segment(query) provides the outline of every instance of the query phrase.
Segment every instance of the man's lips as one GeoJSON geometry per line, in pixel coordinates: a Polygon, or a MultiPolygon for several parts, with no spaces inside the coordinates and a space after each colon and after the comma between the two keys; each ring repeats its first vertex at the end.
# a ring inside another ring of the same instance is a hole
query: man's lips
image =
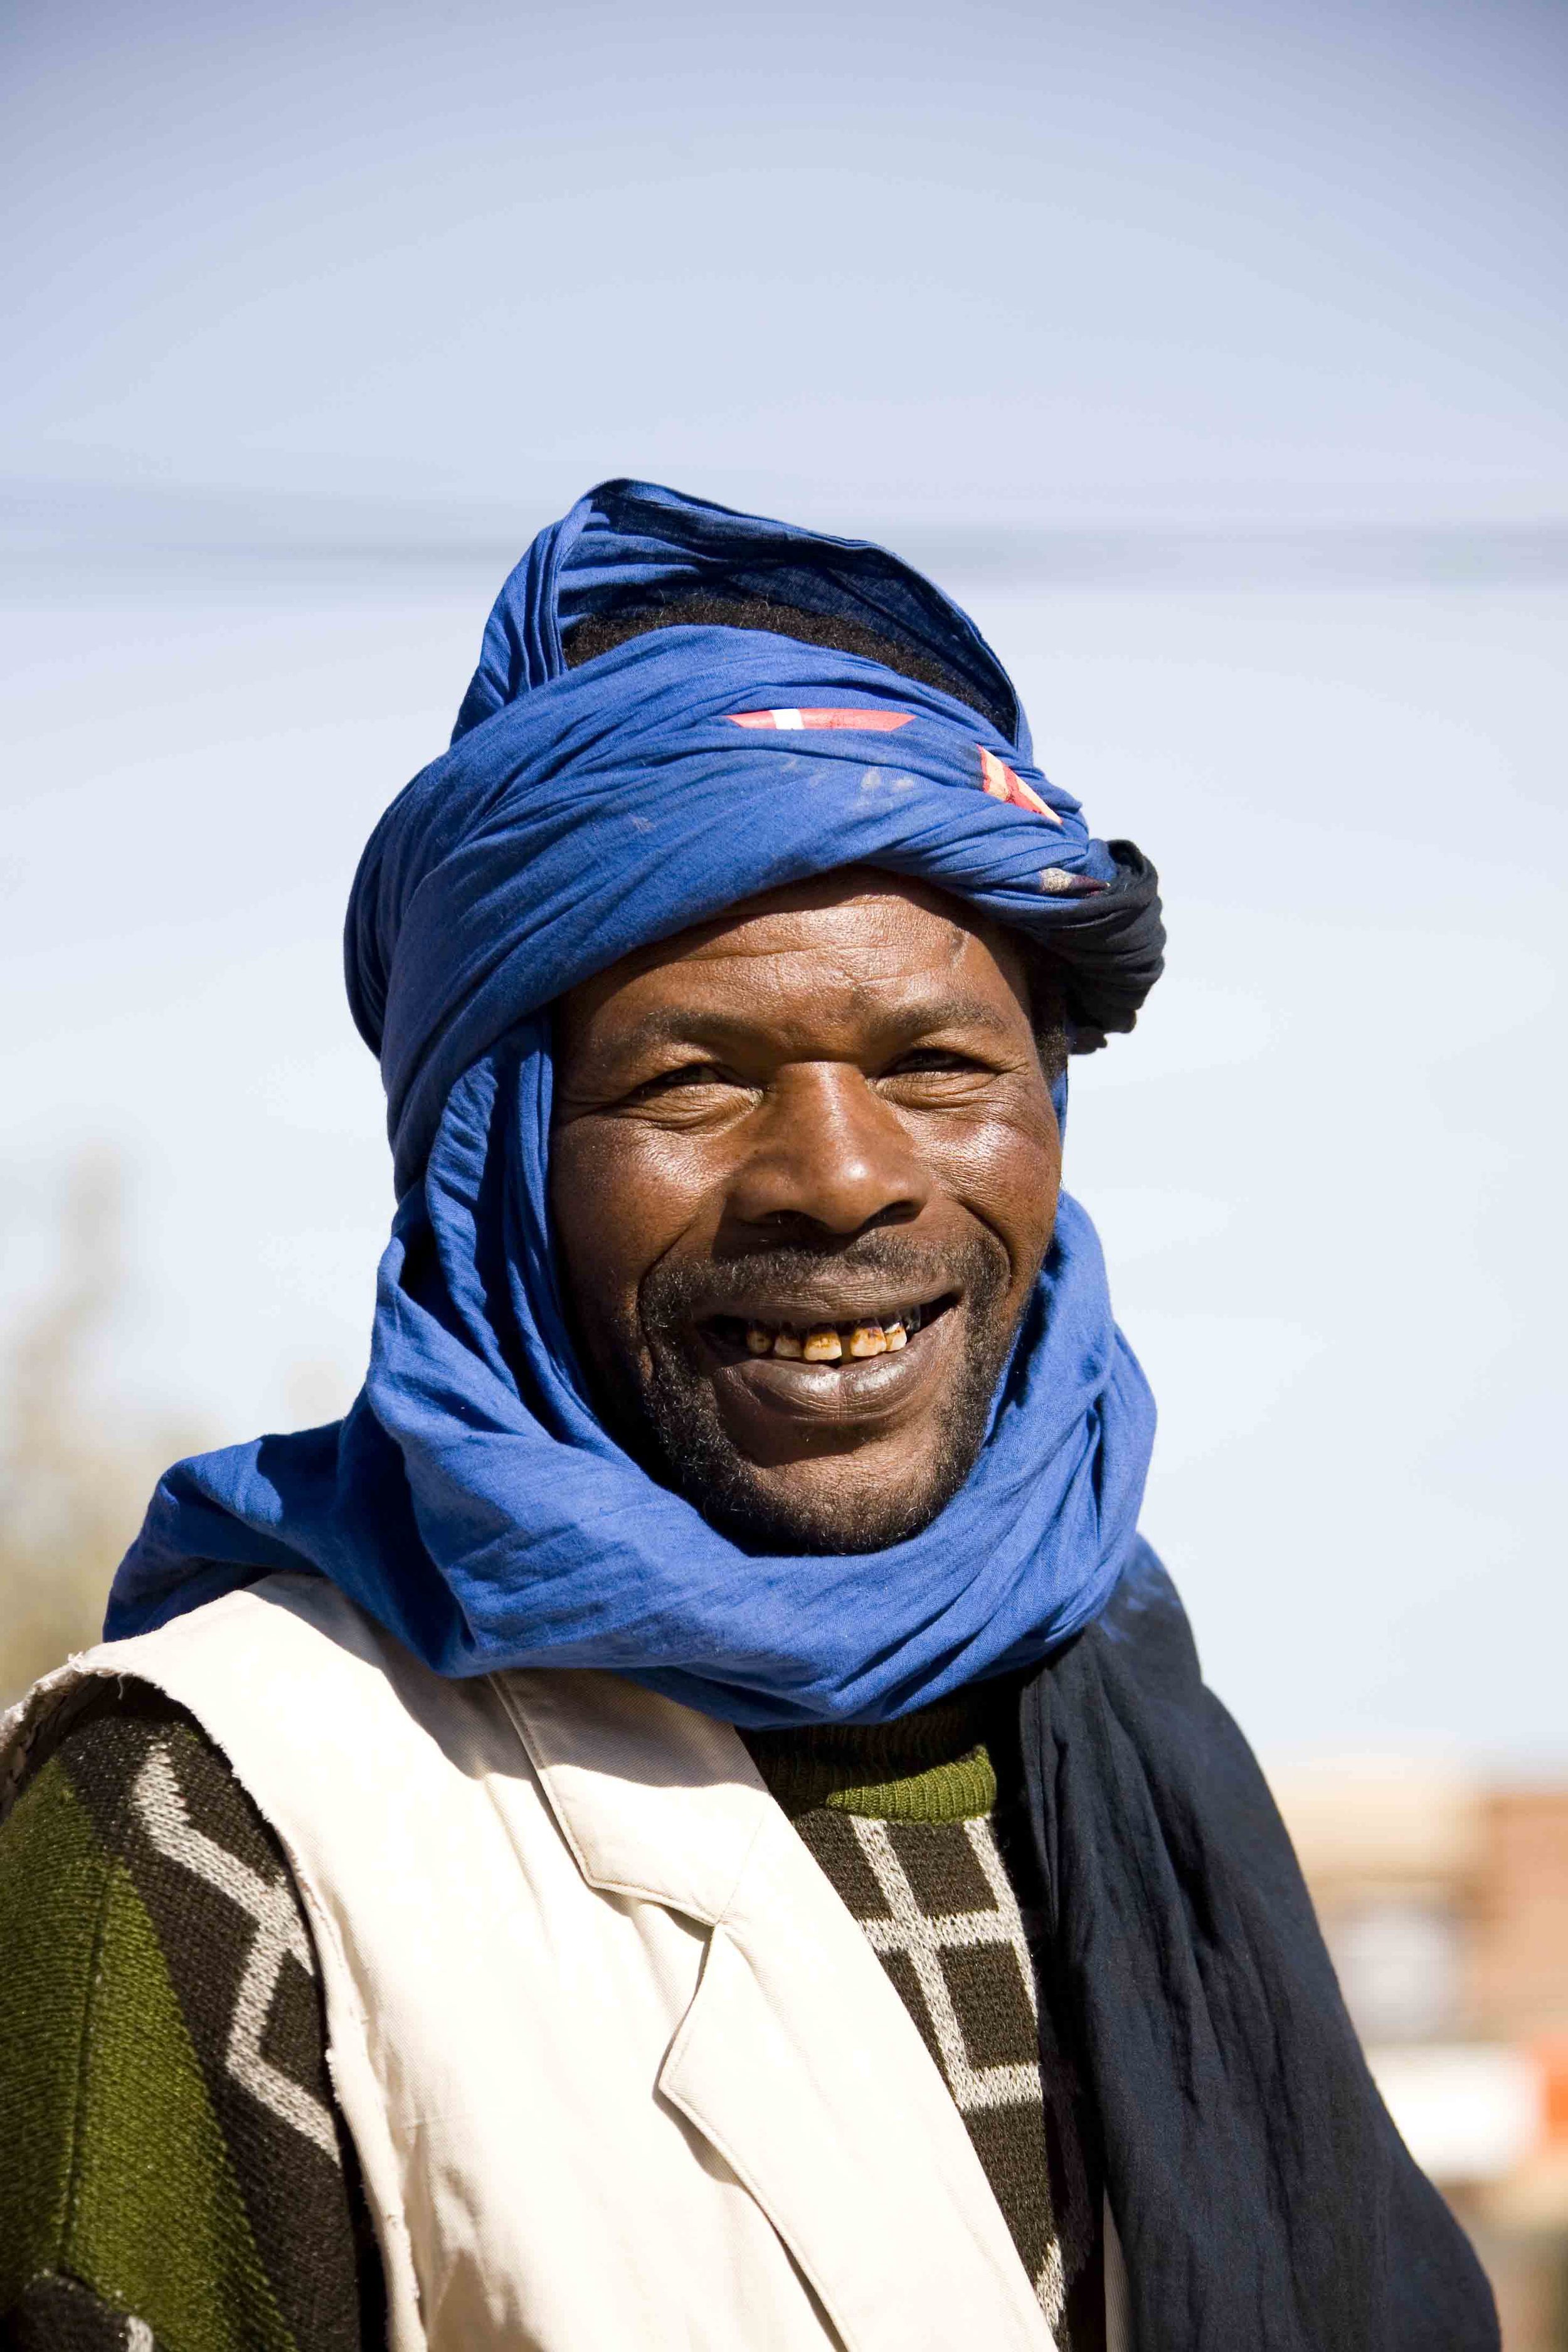
{"type": "MultiPolygon", "coordinates": [[[[748,1328],[759,1328],[756,1319],[724,1317],[698,1325],[700,1351],[721,1398],[727,1391],[736,1404],[818,1423],[876,1420],[896,1415],[939,1373],[952,1346],[963,1343],[958,1295],[951,1293],[918,1309],[919,1326],[900,1347],[862,1356],[843,1349],[835,1360],[755,1352],[747,1345],[748,1328]]],[[[763,1329],[852,1330],[858,1325],[886,1324],[900,1310],[877,1307],[830,1327],[820,1319],[785,1326],[781,1319],[781,1302],[770,1302],[771,1316],[763,1329]]]]}

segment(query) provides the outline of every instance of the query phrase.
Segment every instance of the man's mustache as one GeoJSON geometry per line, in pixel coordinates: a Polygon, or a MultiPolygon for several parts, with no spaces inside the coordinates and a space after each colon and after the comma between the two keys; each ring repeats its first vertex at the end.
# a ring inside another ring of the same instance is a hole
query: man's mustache
{"type": "Polygon", "coordinates": [[[672,1336],[696,1323],[730,1316],[788,1321],[791,1308],[803,1298],[813,1302],[831,1320],[844,1303],[855,1310],[963,1293],[972,1307],[983,1313],[1006,1286],[1010,1269],[1002,1242],[981,1233],[942,1248],[919,1244],[894,1232],[877,1231],[839,1245],[765,1244],[730,1257],[661,1263],[648,1271],[639,1288],[640,1318],[647,1332],[672,1336]]]}

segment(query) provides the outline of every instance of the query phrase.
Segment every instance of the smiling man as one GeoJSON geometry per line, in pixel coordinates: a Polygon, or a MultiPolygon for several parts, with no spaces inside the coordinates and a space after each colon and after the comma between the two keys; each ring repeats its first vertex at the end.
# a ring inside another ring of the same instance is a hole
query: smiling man
{"type": "Polygon", "coordinates": [[[1462,2237],[1399,2143],[1362,2062],[1280,1824],[1240,1737],[1202,1684],[1179,1601],[1137,1529],[1153,1409],[1111,1312],[1091,1224],[1059,1184],[1068,1056],[1130,1026],[1161,965],[1153,873],[1038,772],[1007,677],[958,608],[889,555],[618,482],[542,534],[500,595],[451,747],[389,809],[355,878],[346,945],[352,1004],[385,1076],[398,1198],[363,1391],[345,1422],[177,1465],[116,1580],[106,1643],[39,1687],[10,1728],[0,1883],[0,2342],[18,2346],[707,2351],[1482,2352],[1497,2341],[1489,2294],[1462,2237]]]}
{"type": "MultiPolygon", "coordinates": [[[[569,993],[561,1005],[551,1206],[583,1350],[624,1443],[689,1496],[711,1523],[783,1551],[864,1552],[899,1544],[932,1520],[974,1466],[995,1390],[1052,1236],[1059,1172],[1059,1137],[1020,947],[936,891],[853,868],[771,894],[676,941],[636,955],[569,993]]],[[[1056,1067],[1062,1046],[1059,1003],[1044,1046],[1056,1067]]]]}

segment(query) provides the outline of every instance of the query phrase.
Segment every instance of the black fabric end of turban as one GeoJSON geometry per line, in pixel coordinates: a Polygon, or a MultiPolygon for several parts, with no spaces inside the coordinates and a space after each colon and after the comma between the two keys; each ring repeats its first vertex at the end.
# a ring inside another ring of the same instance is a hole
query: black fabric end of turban
{"type": "Polygon", "coordinates": [[[1156,869],[1133,843],[1119,839],[1106,844],[1118,867],[1118,881],[1095,896],[1054,904],[1050,930],[1037,935],[1043,947],[1060,961],[1066,971],[1066,1004],[1075,1053],[1088,1053],[1104,1045],[1109,1034],[1129,1033],[1164,965],[1165,931],[1156,869]]]}

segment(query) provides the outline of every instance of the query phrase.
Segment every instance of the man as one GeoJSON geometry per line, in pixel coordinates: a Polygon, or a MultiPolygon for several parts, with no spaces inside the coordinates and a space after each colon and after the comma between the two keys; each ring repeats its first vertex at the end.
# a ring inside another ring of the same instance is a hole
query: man
{"type": "Polygon", "coordinates": [[[1177,1600],[1136,1529],[1153,1411],[1110,1310],[1091,1225],[1058,1186],[1068,1054],[1131,1026],[1162,951],[1152,870],[1038,773],[1009,681],[968,620],[892,557],[619,482],[543,533],[500,595],[453,742],[382,820],[355,881],[346,943],[352,1003],[385,1076],[398,1197],[363,1391],[345,1423],[185,1462],[167,1475],[115,1585],[107,1644],[40,1687],[13,1729],[5,1832],[3,2294],[16,2345],[790,2347],[1136,2347],[1139,2352],[1468,2352],[1497,2341],[1489,2294],[1462,2238],[1399,2144],[1362,2063],[1281,1828],[1240,1738],[1202,1685],[1177,1600]]]}

